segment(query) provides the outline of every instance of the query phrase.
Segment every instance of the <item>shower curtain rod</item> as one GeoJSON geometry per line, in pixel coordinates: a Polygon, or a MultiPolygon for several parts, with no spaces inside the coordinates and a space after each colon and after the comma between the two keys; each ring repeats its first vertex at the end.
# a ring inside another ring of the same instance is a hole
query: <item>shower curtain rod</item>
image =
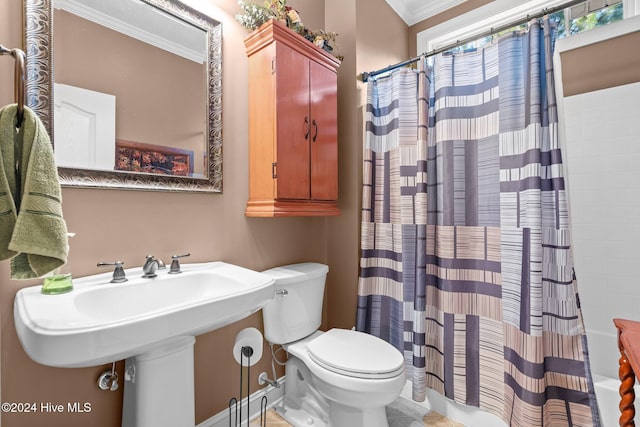
{"type": "Polygon", "coordinates": [[[439,54],[450,50],[461,45],[477,40],[484,37],[488,37],[500,32],[544,16],[567,8],[578,4],[587,2],[589,0],[571,0],[567,2],[551,8],[545,8],[535,14],[527,16],[481,33],[459,40],[446,46],[423,53],[418,56],[393,65],[374,71],[361,73],[362,82],[367,82],[369,78],[381,74],[412,64],[424,57],[425,58],[439,54]]]}

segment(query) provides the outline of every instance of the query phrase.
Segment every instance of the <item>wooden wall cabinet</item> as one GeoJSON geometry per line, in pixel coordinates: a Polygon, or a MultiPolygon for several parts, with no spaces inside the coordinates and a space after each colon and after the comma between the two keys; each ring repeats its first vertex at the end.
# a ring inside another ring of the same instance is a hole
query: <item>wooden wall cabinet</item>
{"type": "Polygon", "coordinates": [[[249,195],[245,215],[263,217],[340,215],[337,205],[338,187],[337,104],[337,68],[340,62],[330,54],[314,45],[282,24],[272,20],[250,34],[245,40],[249,64],[249,195]]]}

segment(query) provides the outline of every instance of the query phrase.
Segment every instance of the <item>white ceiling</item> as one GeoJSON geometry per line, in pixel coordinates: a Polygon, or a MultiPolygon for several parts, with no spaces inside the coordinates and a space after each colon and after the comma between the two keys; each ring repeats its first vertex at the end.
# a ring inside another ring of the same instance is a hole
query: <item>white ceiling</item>
{"type": "Polygon", "coordinates": [[[413,25],[428,18],[466,1],[467,0],[385,0],[399,16],[409,25],[413,25]]]}

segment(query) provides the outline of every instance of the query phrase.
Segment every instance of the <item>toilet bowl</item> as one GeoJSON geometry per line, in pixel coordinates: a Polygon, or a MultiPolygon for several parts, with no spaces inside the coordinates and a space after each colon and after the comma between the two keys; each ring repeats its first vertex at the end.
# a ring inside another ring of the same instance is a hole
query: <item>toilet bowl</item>
{"type": "Polygon", "coordinates": [[[275,408],[283,417],[295,426],[340,427],[388,427],[384,406],[398,398],[405,383],[403,354],[390,344],[374,336],[353,330],[333,329],[326,332],[319,331],[322,302],[327,266],[313,263],[305,263],[280,267],[262,272],[274,278],[276,287],[276,298],[263,308],[265,337],[272,344],[281,344],[288,354],[285,371],[285,393],[283,401],[275,408]]]}

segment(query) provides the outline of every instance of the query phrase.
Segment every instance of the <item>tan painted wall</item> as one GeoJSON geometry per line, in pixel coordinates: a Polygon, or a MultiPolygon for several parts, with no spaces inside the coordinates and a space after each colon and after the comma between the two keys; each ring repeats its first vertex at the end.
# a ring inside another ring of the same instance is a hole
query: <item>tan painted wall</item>
{"type": "MultiPolygon", "coordinates": [[[[201,7],[223,22],[224,193],[220,195],[184,194],[77,189],[63,189],[64,211],[70,229],[78,234],[72,241],[70,261],[76,277],[99,272],[95,265],[96,261],[122,259],[128,266],[141,265],[146,254],[150,252],[165,259],[175,252],[191,251],[191,262],[221,260],[258,270],[286,263],[308,260],[326,262],[330,265],[324,321],[326,327],[352,327],[355,321],[359,250],[359,220],[362,150],[362,108],[364,104],[364,85],[356,79],[360,72],[374,70],[415,55],[415,31],[421,24],[408,28],[382,0],[329,0],[319,1],[289,0],[290,5],[297,8],[308,27],[340,32],[341,51],[346,58],[339,72],[340,206],[343,216],[332,218],[294,218],[272,219],[245,218],[243,214],[247,197],[247,65],[242,40],[247,32],[233,20],[239,9],[235,0],[209,0],[201,7]]],[[[38,283],[9,281],[9,264],[0,261],[1,401],[15,402],[28,401],[45,402],[90,401],[93,409],[90,414],[54,416],[3,414],[4,427],[47,425],[119,427],[122,393],[99,392],[94,382],[105,366],[82,369],[57,369],[36,365],[24,353],[15,333],[12,309],[13,298],[18,288],[38,283]]],[[[199,337],[196,343],[196,420],[200,422],[225,409],[229,398],[237,393],[239,369],[230,352],[235,334],[246,326],[263,327],[258,314],[228,327],[199,337]]],[[[0,1],[0,43],[12,47],[22,44],[22,6],[20,0],[0,1]]],[[[12,101],[13,63],[9,58],[0,58],[0,106],[12,101]]],[[[265,357],[251,372],[270,371],[269,358],[265,351],[265,357]]],[[[252,391],[258,387],[254,380],[252,391]]]]}
{"type": "Polygon", "coordinates": [[[562,63],[564,97],[622,85],[640,81],[640,30],[626,35],[565,52],[560,55],[562,63]]]}

